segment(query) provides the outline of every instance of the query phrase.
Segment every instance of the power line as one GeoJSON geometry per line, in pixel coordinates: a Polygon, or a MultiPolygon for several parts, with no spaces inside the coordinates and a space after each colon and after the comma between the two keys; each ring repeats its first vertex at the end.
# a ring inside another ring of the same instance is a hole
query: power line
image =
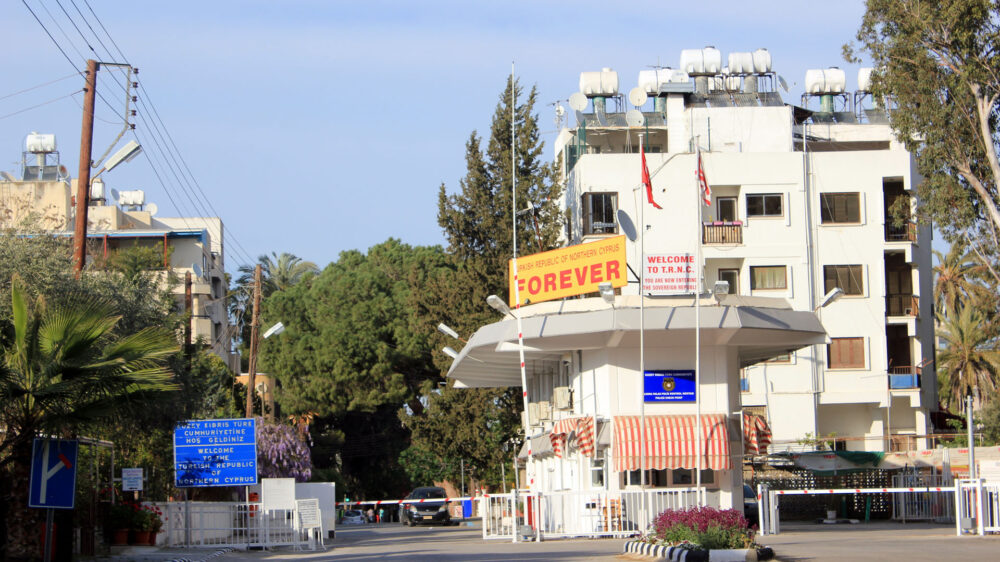
{"type": "Polygon", "coordinates": [[[0,96],[0,100],[3,100],[9,98],[40,88],[74,77],[79,75],[78,73],[74,73],[54,80],[33,86],[2,96],[0,96]]]}
{"type": "Polygon", "coordinates": [[[82,90],[78,90],[66,95],[60,96],[44,102],[10,113],[4,115],[0,115],[0,119],[4,119],[16,115],[59,101],[63,99],[71,97],[83,91],[82,90]]]}

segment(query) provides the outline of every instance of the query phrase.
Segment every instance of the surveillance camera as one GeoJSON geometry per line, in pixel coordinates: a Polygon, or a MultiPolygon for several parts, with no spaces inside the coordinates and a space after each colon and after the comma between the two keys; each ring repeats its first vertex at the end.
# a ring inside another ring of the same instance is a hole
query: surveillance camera
{"type": "Polygon", "coordinates": [[[566,366],[570,366],[571,364],[572,363],[570,359],[563,359],[562,361],[562,365],[566,366]]]}

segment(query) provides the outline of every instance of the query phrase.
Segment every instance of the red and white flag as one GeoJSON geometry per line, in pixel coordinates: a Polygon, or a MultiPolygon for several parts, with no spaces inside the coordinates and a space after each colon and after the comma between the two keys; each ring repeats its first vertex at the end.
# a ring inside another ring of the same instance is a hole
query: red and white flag
{"type": "Polygon", "coordinates": [[[647,195],[648,201],[655,209],[663,209],[653,199],[653,192],[649,173],[642,144],[640,142],[640,147],[642,167],[642,181],[645,186],[647,195]]]}
{"type": "Polygon", "coordinates": [[[711,191],[706,178],[703,165],[700,149],[697,152],[697,179],[699,187],[701,191],[702,199],[706,206],[711,206],[711,191]]]}

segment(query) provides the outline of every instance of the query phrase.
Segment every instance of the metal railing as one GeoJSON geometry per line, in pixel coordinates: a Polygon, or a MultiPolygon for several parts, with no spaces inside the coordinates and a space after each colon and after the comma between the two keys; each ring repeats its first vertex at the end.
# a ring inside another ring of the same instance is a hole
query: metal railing
{"type": "MultiPolygon", "coordinates": [[[[905,492],[892,495],[893,504],[892,519],[906,521],[924,520],[942,522],[950,522],[954,520],[954,498],[944,494],[933,492],[919,491],[921,492],[905,492]]],[[[928,487],[941,488],[954,488],[953,478],[940,474],[931,475],[909,474],[897,474],[892,476],[893,487],[900,488],[924,488],[928,487]]]]}
{"type": "Polygon", "coordinates": [[[989,533],[1000,533],[1000,483],[986,483],[981,479],[964,479],[956,481],[955,487],[956,515],[956,533],[960,536],[964,533],[983,535],[989,533]]]}
{"type": "Polygon", "coordinates": [[[480,499],[486,504],[482,511],[484,539],[513,539],[515,531],[521,539],[528,536],[541,540],[553,538],[582,537],[629,537],[646,530],[659,514],[669,509],[684,509],[698,506],[696,488],[672,488],[641,491],[609,491],[605,490],[583,491],[571,490],[542,493],[520,493],[515,500],[513,494],[493,494],[480,499]]]}
{"type": "Polygon", "coordinates": [[[702,236],[702,244],[743,244],[742,238],[743,226],[742,222],[716,222],[714,223],[703,223],[702,236]]]}
{"type": "Polygon", "coordinates": [[[888,383],[890,389],[909,389],[920,388],[920,384],[921,366],[898,366],[888,368],[888,383]]]}
{"type": "Polygon", "coordinates": [[[162,510],[164,526],[156,541],[164,546],[217,547],[243,548],[283,546],[306,546],[315,543],[316,535],[300,527],[296,510],[281,510],[261,511],[261,503],[227,502],[186,502],[156,503],[162,510]]]}
{"type": "Polygon", "coordinates": [[[917,237],[917,227],[915,223],[909,222],[897,227],[890,223],[885,225],[885,241],[890,242],[915,242],[917,237]]]}
{"type": "Polygon", "coordinates": [[[919,317],[919,297],[915,295],[907,294],[886,295],[886,316],[898,316],[919,317]]]}

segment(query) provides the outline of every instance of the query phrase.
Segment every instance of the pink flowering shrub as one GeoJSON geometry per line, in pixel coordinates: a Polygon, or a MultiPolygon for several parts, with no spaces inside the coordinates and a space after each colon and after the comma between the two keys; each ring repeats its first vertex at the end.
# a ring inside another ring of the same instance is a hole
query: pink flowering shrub
{"type": "Polygon", "coordinates": [[[721,510],[709,507],[701,507],[682,510],[666,510],[655,518],[652,526],[645,538],[647,542],[659,544],[687,546],[691,548],[714,549],[733,549],[754,547],[754,530],[749,528],[747,522],[742,513],[733,509],[721,510]]]}

